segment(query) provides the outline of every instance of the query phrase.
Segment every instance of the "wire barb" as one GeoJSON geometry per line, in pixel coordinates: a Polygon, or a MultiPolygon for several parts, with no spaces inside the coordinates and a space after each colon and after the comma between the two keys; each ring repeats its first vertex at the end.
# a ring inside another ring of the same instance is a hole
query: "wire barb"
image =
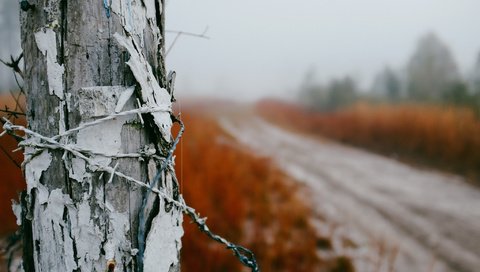
{"type": "MultiPolygon", "coordinates": [[[[3,119],[3,129],[10,134],[19,137],[14,131],[20,131],[24,132],[26,136],[18,146],[28,146],[33,147],[37,150],[26,155],[23,165],[27,164],[44,150],[49,149],[60,149],[70,153],[74,156],[83,160],[90,166],[95,166],[96,171],[105,172],[110,174],[110,180],[114,176],[119,177],[139,186],[147,189],[148,193],[152,192],[163,198],[168,203],[174,205],[191,218],[201,231],[213,240],[225,245],[243,265],[250,268],[252,272],[259,272],[260,270],[254,255],[251,251],[241,246],[232,243],[220,236],[211,232],[206,223],[206,219],[200,217],[192,207],[186,205],[182,197],[178,194],[178,199],[176,199],[163,190],[155,188],[163,172],[167,170],[172,163],[173,154],[183,134],[185,127],[182,121],[178,117],[171,115],[172,121],[179,124],[181,128],[165,157],[162,161],[161,166],[154,178],[150,183],[145,183],[116,170],[116,167],[110,167],[92,159],[95,155],[118,158],[118,155],[97,153],[90,150],[86,150],[61,139],[79,130],[111,120],[119,116],[132,115],[140,113],[151,113],[161,111],[170,111],[169,108],[158,107],[154,108],[150,107],[142,107],[137,109],[116,113],[88,123],[85,123],[78,127],[52,137],[47,137],[22,126],[13,124],[6,118],[3,119]]],[[[138,237],[139,241],[139,260],[143,262],[143,252],[145,244],[145,226],[146,218],[142,215],[146,205],[146,196],[143,197],[139,221],[140,225],[138,237]]],[[[147,155],[146,151],[140,149],[139,153],[129,154],[133,157],[141,157],[147,155]]],[[[177,179],[174,171],[169,172],[176,183],[177,179]]],[[[152,157],[157,155],[148,153],[152,157]]]]}

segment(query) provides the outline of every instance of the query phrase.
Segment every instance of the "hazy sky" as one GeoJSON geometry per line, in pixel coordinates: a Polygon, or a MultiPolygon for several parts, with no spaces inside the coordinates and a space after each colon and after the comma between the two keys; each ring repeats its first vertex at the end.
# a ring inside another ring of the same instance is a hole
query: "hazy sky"
{"type": "MultiPolygon", "coordinates": [[[[387,64],[398,69],[404,67],[414,49],[419,37],[433,30],[450,47],[462,72],[468,71],[473,65],[480,48],[480,1],[476,0],[280,0],[247,0],[239,1],[217,0],[167,0],[167,29],[201,33],[208,25],[210,40],[199,39],[182,36],[167,57],[168,68],[177,70],[177,93],[184,95],[206,94],[250,100],[268,94],[284,96],[291,94],[298,88],[308,70],[314,68],[319,82],[348,74],[353,75],[364,88],[370,86],[373,76],[387,64]]],[[[166,42],[171,42],[175,35],[169,34],[166,42]]]]}

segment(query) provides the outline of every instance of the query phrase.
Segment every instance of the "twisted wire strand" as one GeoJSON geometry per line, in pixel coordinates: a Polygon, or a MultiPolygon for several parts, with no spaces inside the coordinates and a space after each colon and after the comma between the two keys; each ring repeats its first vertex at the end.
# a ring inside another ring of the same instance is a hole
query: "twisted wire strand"
{"type": "MultiPolygon", "coordinates": [[[[12,124],[8,119],[4,118],[4,122],[3,129],[11,135],[19,136],[14,131],[22,131],[27,136],[18,146],[25,147],[33,147],[36,151],[27,155],[22,165],[26,165],[36,156],[47,149],[53,150],[58,149],[66,151],[77,157],[82,159],[88,164],[96,167],[96,171],[102,171],[126,180],[160,196],[169,203],[175,205],[195,223],[201,232],[205,233],[208,237],[217,242],[225,245],[243,265],[250,268],[252,272],[259,272],[260,270],[253,252],[247,248],[237,245],[214,233],[210,230],[206,223],[206,218],[201,218],[194,208],[188,206],[180,195],[178,200],[174,200],[166,191],[154,188],[162,174],[172,163],[173,154],[183,134],[185,128],[183,122],[172,115],[173,121],[179,123],[181,128],[170,149],[164,159],[151,152],[146,151],[137,153],[121,154],[108,154],[82,148],[70,143],[61,143],[61,139],[83,129],[111,120],[121,116],[136,114],[159,112],[159,111],[170,112],[170,107],[145,107],[113,114],[107,116],[93,121],[82,124],[76,128],[71,129],[52,137],[46,137],[23,126],[12,124]],[[154,157],[162,160],[161,168],[158,171],[153,180],[147,184],[116,170],[115,167],[104,165],[91,159],[90,156],[102,156],[116,158],[127,158],[154,157]]],[[[142,214],[145,207],[146,198],[144,195],[140,214],[142,214]]],[[[173,179],[177,182],[177,179],[174,171],[170,171],[173,179]]],[[[144,246],[145,233],[139,234],[143,236],[139,242],[143,241],[144,246]]],[[[141,218],[144,224],[145,218],[141,218]]],[[[0,137],[6,134],[2,133],[0,137]]]]}

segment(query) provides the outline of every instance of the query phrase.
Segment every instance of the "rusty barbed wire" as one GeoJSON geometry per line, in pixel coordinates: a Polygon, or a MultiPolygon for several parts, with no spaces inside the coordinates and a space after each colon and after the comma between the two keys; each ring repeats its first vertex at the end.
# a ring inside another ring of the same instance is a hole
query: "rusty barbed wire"
{"type": "MultiPolygon", "coordinates": [[[[156,174],[154,179],[148,184],[135,179],[118,171],[114,168],[99,163],[91,159],[91,156],[107,156],[115,158],[115,155],[98,153],[78,147],[74,144],[68,143],[64,143],[60,140],[76,131],[111,120],[118,116],[142,113],[148,113],[162,111],[167,109],[159,107],[155,108],[142,107],[137,109],[118,113],[87,123],[58,135],[51,137],[47,137],[22,126],[13,124],[6,118],[3,119],[4,124],[3,126],[4,132],[0,134],[0,137],[8,133],[24,140],[18,146],[23,147],[28,146],[36,149],[40,152],[35,152],[25,159],[24,164],[32,160],[32,156],[35,156],[45,149],[60,149],[82,159],[88,164],[97,167],[97,171],[102,171],[125,179],[144,188],[162,197],[166,202],[174,205],[181,209],[183,213],[187,214],[197,226],[199,230],[215,241],[225,245],[227,249],[231,250],[236,258],[244,265],[250,268],[252,272],[259,272],[260,269],[253,252],[247,248],[237,245],[214,233],[210,230],[206,223],[206,218],[201,218],[194,208],[188,206],[180,195],[178,201],[163,191],[154,187],[162,173],[169,169],[172,164],[172,160],[175,149],[183,134],[184,128],[184,123],[178,118],[173,119],[180,124],[181,129],[174,142],[170,148],[160,170],[156,174]],[[14,131],[23,131],[28,138],[17,135],[14,131]]],[[[131,155],[140,157],[148,155],[145,152],[131,155]]],[[[174,171],[169,171],[176,183],[177,179],[174,171]]]]}
{"type": "MultiPolygon", "coordinates": [[[[58,135],[51,137],[46,137],[40,134],[18,125],[14,125],[9,118],[4,118],[0,119],[3,124],[4,131],[0,133],[0,137],[6,134],[10,135],[20,142],[19,146],[23,147],[27,146],[34,147],[37,151],[31,154],[22,164],[23,166],[45,149],[61,149],[74,155],[82,159],[89,164],[97,166],[99,171],[104,171],[110,173],[112,177],[117,176],[125,179],[147,189],[146,193],[143,197],[139,215],[139,232],[137,236],[139,244],[139,261],[140,267],[143,263],[143,256],[145,244],[145,234],[146,220],[144,213],[148,194],[152,192],[164,198],[167,202],[176,206],[182,210],[197,226],[200,231],[204,233],[211,239],[226,246],[226,249],[231,250],[236,258],[245,266],[250,268],[252,272],[259,272],[260,268],[253,252],[243,246],[237,245],[214,233],[210,230],[206,223],[206,218],[201,218],[192,207],[188,206],[179,194],[177,200],[171,197],[165,192],[155,188],[162,174],[168,170],[177,185],[178,181],[175,172],[170,169],[173,163],[173,155],[183,135],[185,128],[183,121],[178,117],[171,114],[172,122],[180,124],[180,130],[169,149],[165,158],[161,158],[154,153],[149,152],[145,150],[141,150],[137,153],[123,154],[106,154],[78,147],[73,144],[64,144],[60,141],[63,137],[67,137],[73,133],[81,130],[113,119],[117,117],[135,114],[143,114],[170,110],[169,108],[159,107],[148,107],[144,106],[133,110],[119,112],[91,122],[82,124],[79,127],[68,130],[58,135]],[[114,167],[100,165],[89,158],[92,156],[103,156],[113,158],[123,158],[127,157],[136,158],[152,158],[156,160],[161,160],[161,165],[152,181],[145,183],[137,180],[117,171],[114,167]],[[35,141],[29,140],[15,133],[16,130],[21,130],[27,135],[40,141],[35,141]]],[[[19,83],[16,74],[23,78],[23,74],[19,66],[19,62],[23,57],[23,53],[15,59],[12,55],[10,63],[0,60],[5,65],[12,68],[17,84],[20,89],[19,95],[15,96],[11,93],[16,103],[15,111],[11,111],[6,108],[1,112],[5,112],[16,118],[20,115],[25,115],[25,110],[21,107],[19,99],[21,95],[25,95],[23,88],[19,83]]],[[[174,72],[169,74],[169,84],[167,88],[172,98],[172,102],[175,101],[173,92],[175,76],[174,72]]],[[[172,48],[175,42],[182,34],[198,36],[204,38],[209,38],[205,35],[208,30],[208,26],[202,34],[195,34],[183,32],[178,32],[175,40],[168,51],[172,48]]],[[[20,167],[18,163],[12,159],[15,164],[20,167]]],[[[3,153],[9,154],[2,148],[3,153]]]]}

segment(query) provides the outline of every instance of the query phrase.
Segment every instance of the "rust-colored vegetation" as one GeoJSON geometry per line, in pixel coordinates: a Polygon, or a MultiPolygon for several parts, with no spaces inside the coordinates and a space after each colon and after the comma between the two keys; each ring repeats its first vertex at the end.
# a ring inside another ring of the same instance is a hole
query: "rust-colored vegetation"
{"type": "MultiPolygon", "coordinates": [[[[181,182],[181,190],[188,204],[192,206],[202,215],[209,217],[207,222],[213,231],[234,242],[253,250],[263,271],[354,271],[351,261],[345,257],[332,258],[328,260],[321,260],[318,256],[318,250],[331,250],[331,243],[328,237],[319,237],[310,221],[312,214],[306,203],[298,197],[296,184],[272,166],[267,159],[256,157],[239,148],[230,137],[223,132],[208,112],[212,105],[208,103],[190,107],[182,113],[187,129],[183,139],[176,152],[176,158],[178,177],[181,182]]],[[[225,247],[214,242],[201,232],[185,216],[182,256],[182,271],[247,271],[225,247]]],[[[14,232],[17,228],[11,208],[11,199],[16,199],[18,194],[25,187],[20,168],[15,165],[22,161],[22,152],[10,153],[17,145],[13,138],[6,136],[0,138],[0,146],[12,156],[17,163],[13,162],[0,150],[0,206],[1,210],[0,219],[4,223],[0,227],[0,237],[14,232]]],[[[11,97],[0,97],[1,106],[7,104],[10,109],[14,106],[11,97]]],[[[17,120],[17,123],[24,124],[24,120],[17,120]]]]}
{"type": "MultiPolygon", "coordinates": [[[[12,233],[17,229],[16,220],[11,207],[12,203],[12,199],[18,199],[18,195],[25,187],[25,183],[19,166],[23,159],[23,152],[19,151],[14,153],[11,152],[18,147],[15,139],[7,135],[0,137],[0,218],[0,222],[2,222],[0,229],[0,236],[7,234],[12,233]]],[[[15,109],[15,100],[9,95],[0,95],[0,109],[5,110],[7,108],[12,110],[15,109]]],[[[25,124],[25,118],[15,118],[11,115],[9,118],[17,124],[25,124]]],[[[0,112],[0,118],[10,116],[4,112],[0,112]]],[[[3,132],[3,126],[0,122],[0,133],[3,132]]]]}
{"type": "MultiPolygon", "coordinates": [[[[299,199],[296,186],[270,164],[268,160],[255,157],[238,148],[234,143],[219,127],[213,118],[198,109],[191,108],[182,114],[187,128],[182,144],[176,153],[177,172],[179,179],[183,181],[181,188],[186,201],[204,216],[208,216],[208,223],[213,231],[224,236],[230,240],[252,249],[256,255],[263,271],[327,271],[319,269],[327,264],[317,257],[316,232],[309,220],[311,212],[304,202],[299,199]]],[[[244,271],[239,263],[225,247],[210,240],[185,218],[185,235],[183,239],[182,268],[186,271],[244,271]]]]}
{"type": "Polygon", "coordinates": [[[259,112],[266,118],[284,125],[307,132],[332,138],[336,140],[363,147],[385,154],[398,156],[403,159],[433,166],[465,175],[469,180],[478,182],[480,178],[480,120],[471,109],[466,108],[426,105],[379,105],[357,104],[351,107],[334,112],[322,113],[307,110],[297,105],[273,100],[265,100],[256,105],[259,112]]]}

